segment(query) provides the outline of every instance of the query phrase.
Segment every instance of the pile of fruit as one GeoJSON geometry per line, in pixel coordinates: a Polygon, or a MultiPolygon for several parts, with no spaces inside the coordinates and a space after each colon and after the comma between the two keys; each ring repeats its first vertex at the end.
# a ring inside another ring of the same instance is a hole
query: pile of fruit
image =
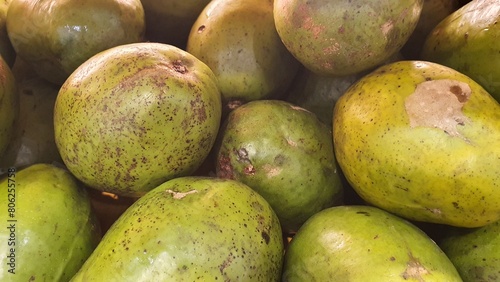
{"type": "Polygon", "coordinates": [[[188,0],[42,0],[4,0],[0,2],[0,122],[0,222],[0,281],[500,281],[500,23],[499,0],[188,0]]]}

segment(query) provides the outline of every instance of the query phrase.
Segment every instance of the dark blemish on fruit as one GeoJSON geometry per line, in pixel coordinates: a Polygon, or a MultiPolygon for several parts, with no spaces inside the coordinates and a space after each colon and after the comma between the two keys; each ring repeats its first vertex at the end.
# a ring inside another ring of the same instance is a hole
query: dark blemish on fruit
{"type": "Polygon", "coordinates": [[[198,29],[198,31],[197,29],[198,33],[201,33],[205,30],[206,26],[205,25],[201,25],[198,29]]]}
{"type": "Polygon", "coordinates": [[[370,213],[365,211],[359,211],[355,213],[360,214],[367,216],[370,216],[370,213]]]}
{"type": "Polygon", "coordinates": [[[183,64],[181,60],[177,60],[173,62],[172,63],[172,67],[175,71],[180,73],[183,74],[188,72],[188,71],[187,67],[183,64]]]}
{"type": "Polygon", "coordinates": [[[267,244],[269,244],[270,238],[269,234],[265,231],[262,231],[261,233],[262,237],[266,243],[267,244]]]}

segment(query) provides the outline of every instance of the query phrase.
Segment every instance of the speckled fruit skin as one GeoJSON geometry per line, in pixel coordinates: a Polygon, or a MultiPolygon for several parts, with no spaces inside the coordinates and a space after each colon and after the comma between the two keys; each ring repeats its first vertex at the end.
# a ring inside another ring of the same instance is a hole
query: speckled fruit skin
{"type": "Polygon", "coordinates": [[[145,29],[144,11],[140,0],[81,0],[77,1],[67,0],[11,0],[6,19],[7,33],[18,56],[29,62],[39,75],[60,86],[74,70],[87,59],[99,52],[115,46],[142,41],[145,29]]]}
{"type": "Polygon", "coordinates": [[[219,134],[220,138],[215,147],[217,161],[216,166],[217,177],[233,179],[245,183],[259,193],[270,203],[280,220],[284,232],[295,232],[304,221],[315,213],[325,208],[341,203],[343,190],[333,150],[333,144],[331,136],[331,130],[312,113],[302,108],[286,102],[277,100],[261,100],[250,102],[239,107],[231,112],[227,118],[219,134]]]}
{"type": "Polygon", "coordinates": [[[375,207],[363,206],[340,206],[323,210],[312,217],[305,223],[293,238],[285,255],[285,261],[282,281],[286,282],[303,281],[337,281],[348,282],[365,281],[369,282],[390,281],[410,281],[461,282],[460,276],[450,261],[438,246],[422,231],[407,221],[375,207]]]}
{"type": "Polygon", "coordinates": [[[500,52],[500,46],[498,43],[500,40],[500,2],[496,0],[484,0],[482,1],[472,1],[467,4],[447,17],[436,26],[428,36],[424,44],[421,56],[421,59],[431,61],[448,66],[469,76],[483,86],[498,101],[500,101],[500,52]]]}
{"type": "Polygon", "coordinates": [[[267,202],[249,187],[236,181],[204,177],[182,177],[165,182],[135,202],[115,223],[108,231],[95,251],[72,280],[72,282],[85,281],[264,281],[278,281],[281,274],[283,255],[283,247],[282,234],[277,217],[267,202]]]}
{"type": "Polygon", "coordinates": [[[4,212],[0,213],[0,219],[5,223],[5,227],[0,229],[0,240],[5,243],[0,245],[2,270],[0,274],[0,281],[68,281],[78,270],[96,247],[101,237],[99,226],[92,210],[89,197],[85,190],[67,170],[47,164],[36,164],[17,171],[10,170],[0,181],[0,204],[5,207],[4,212]],[[15,275],[6,271],[13,266],[8,264],[11,260],[7,256],[11,252],[10,248],[14,248],[15,260],[15,275]],[[7,227],[11,224],[15,224],[15,244],[9,244],[12,232],[7,227]],[[15,193],[14,217],[9,217],[8,204],[12,202],[15,193]],[[16,222],[7,222],[15,218],[16,222]]]}
{"type": "Polygon", "coordinates": [[[207,66],[190,54],[174,46],[157,43],[135,43],[114,47],[98,54],[81,65],[68,79],[61,88],[57,97],[54,112],[55,141],[64,163],[75,176],[91,188],[114,193],[123,196],[140,196],[168,179],[193,173],[206,157],[214,144],[221,120],[221,99],[214,74],[207,66]]]}
{"type": "Polygon", "coordinates": [[[336,157],[348,181],[363,199],[374,205],[409,219],[466,227],[479,227],[500,219],[500,172],[500,104],[479,85],[471,79],[453,69],[433,63],[420,61],[400,61],[379,68],[355,83],[337,102],[334,110],[333,133],[336,157]],[[438,79],[451,79],[467,83],[473,91],[461,110],[468,121],[456,127],[461,137],[450,135],[441,129],[428,126],[411,127],[408,113],[405,107],[405,101],[416,89],[417,84],[438,79]]]}
{"type": "Polygon", "coordinates": [[[357,73],[377,66],[399,51],[413,31],[418,21],[424,0],[342,0],[338,1],[324,0],[311,1],[305,0],[274,0],[274,18],[277,31],[287,49],[305,66],[312,71],[324,75],[348,75],[357,73]]]}
{"type": "Polygon", "coordinates": [[[4,155],[14,133],[15,122],[18,117],[20,107],[16,81],[12,71],[4,60],[0,58],[0,158],[4,155]]]}
{"type": "Polygon", "coordinates": [[[292,81],[299,68],[299,63],[286,49],[276,31],[273,16],[273,8],[272,1],[266,0],[213,0],[204,9],[194,24],[188,39],[187,51],[206,63],[214,72],[218,78],[224,105],[231,103],[239,104],[250,101],[261,99],[276,98],[282,94],[292,81]]]}
{"type": "Polygon", "coordinates": [[[483,281],[500,281],[500,221],[498,221],[483,227],[474,229],[452,229],[445,234],[443,239],[438,244],[454,264],[464,281],[464,282],[483,281]]]}

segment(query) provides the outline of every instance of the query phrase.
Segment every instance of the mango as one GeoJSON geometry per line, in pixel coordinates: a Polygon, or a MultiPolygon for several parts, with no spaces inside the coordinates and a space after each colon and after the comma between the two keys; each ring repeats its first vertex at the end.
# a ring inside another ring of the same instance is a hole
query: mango
{"type": "Polygon", "coordinates": [[[320,122],[314,114],[302,108],[287,102],[276,100],[259,100],[247,103],[237,108],[230,113],[224,123],[219,134],[219,138],[214,148],[216,156],[216,173],[218,177],[237,180],[249,186],[265,198],[273,208],[281,223],[283,231],[289,233],[295,232],[305,220],[320,210],[341,203],[343,189],[335,159],[330,127],[320,122]]]}
{"type": "Polygon", "coordinates": [[[0,203],[2,210],[0,218],[6,227],[0,229],[0,248],[1,255],[0,281],[67,281],[75,274],[97,245],[101,237],[100,229],[90,204],[90,200],[86,191],[67,170],[48,164],[35,164],[20,170],[13,167],[8,169],[8,173],[0,179],[0,203]]]}
{"type": "Polygon", "coordinates": [[[439,245],[454,264],[464,281],[464,282],[481,281],[500,281],[500,220],[483,227],[472,229],[456,228],[448,229],[439,243],[439,245]]]}
{"type": "Polygon", "coordinates": [[[425,233],[407,221],[401,218],[377,208],[368,206],[339,206],[326,209],[314,215],[300,228],[291,241],[286,253],[282,281],[286,282],[303,281],[334,281],[351,282],[364,281],[368,282],[393,281],[461,282],[461,279],[455,267],[435,242],[430,239],[425,233]]]}
{"type": "Polygon", "coordinates": [[[338,100],[334,108],[333,127],[334,148],[338,162],[348,181],[360,196],[371,204],[411,220],[436,223],[461,227],[480,227],[500,219],[500,111],[500,105],[488,92],[472,79],[446,66],[424,61],[401,61],[383,66],[360,79],[338,100]]]}
{"type": "Polygon", "coordinates": [[[55,142],[64,164],[76,177],[90,188],[123,196],[141,196],[165,181],[177,177],[191,174],[201,165],[213,146],[219,129],[221,117],[221,99],[216,77],[208,66],[187,52],[172,45],[145,42],[118,46],[99,53],[88,60],[75,71],[61,87],[56,100],[54,111],[55,142]]]}
{"type": "Polygon", "coordinates": [[[306,0],[275,0],[273,12],[277,32],[287,49],[306,67],[312,71],[321,75],[350,75],[371,69],[381,64],[400,50],[415,29],[423,6],[423,0],[339,0],[335,1],[325,0],[310,1],[306,0]]]}
{"type": "Polygon", "coordinates": [[[96,249],[71,281],[75,282],[82,281],[197,281],[278,281],[281,274],[283,255],[283,246],[282,235],[278,219],[269,204],[258,194],[249,187],[237,181],[206,177],[195,177],[189,176],[170,180],[158,186],[132,204],[110,228],[96,249]]]}
{"type": "Polygon", "coordinates": [[[27,61],[38,74],[49,81],[60,86],[77,67],[92,56],[109,48],[124,44],[139,42],[143,40],[145,25],[144,11],[140,0],[81,0],[77,1],[65,0],[11,0],[7,14],[6,24],[8,36],[17,55],[27,61]]]}
{"type": "Polygon", "coordinates": [[[273,1],[265,0],[212,0],[201,13],[191,29],[186,50],[208,65],[214,72],[218,79],[223,101],[224,108],[227,112],[244,103],[256,100],[277,98],[284,94],[299,69],[299,63],[286,49],[276,31],[273,15],[273,1]]]}
{"type": "Polygon", "coordinates": [[[500,2],[496,0],[485,0],[481,1],[472,1],[466,4],[442,20],[431,32],[426,38],[420,58],[424,60],[435,62],[452,68],[472,78],[487,90],[498,101],[500,101],[500,52],[500,46],[498,43],[500,39],[500,2]]]}
{"type": "Polygon", "coordinates": [[[15,76],[14,78],[12,71],[6,62],[0,58],[0,158],[2,158],[5,153],[8,146],[10,144],[14,134],[15,124],[19,114],[19,98],[15,76]]]}

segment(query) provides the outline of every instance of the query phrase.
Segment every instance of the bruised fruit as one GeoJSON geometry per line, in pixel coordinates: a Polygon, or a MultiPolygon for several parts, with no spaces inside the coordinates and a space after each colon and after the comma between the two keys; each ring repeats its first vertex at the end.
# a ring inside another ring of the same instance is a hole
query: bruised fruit
{"type": "Polygon", "coordinates": [[[0,158],[2,158],[13,136],[15,127],[15,123],[19,113],[19,99],[17,89],[16,81],[11,70],[5,61],[0,58],[0,158]]]}
{"type": "Polygon", "coordinates": [[[500,104],[478,84],[468,77],[450,68],[434,63],[419,61],[400,61],[379,68],[356,82],[336,103],[334,112],[333,133],[336,157],[346,178],[359,195],[369,203],[411,220],[430,222],[463,227],[479,227],[500,219],[500,116],[500,104]]]}
{"type": "Polygon", "coordinates": [[[39,75],[53,83],[61,85],[70,74],[82,63],[95,54],[112,47],[124,44],[138,42],[143,39],[145,27],[144,11],[140,0],[81,0],[77,1],[67,0],[11,0],[7,15],[7,33],[18,56],[29,62],[39,75]]]}
{"type": "Polygon", "coordinates": [[[299,67],[298,61],[290,54],[281,41],[276,31],[274,23],[272,1],[266,0],[213,0],[207,5],[194,24],[190,33],[187,47],[187,51],[206,63],[214,72],[218,79],[223,101],[224,109],[229,110],[245,102],[262,99],[276,98],[282,95],[293,79],[299,67]]]}
{"type": "Polygon", "coordinates": [[[220,133],[220,139],[215,147],[217,161],[216,168],[217,177],[234,179],[248,185],[264,197],[271,205],[279,218],[284,232],[295,232],[304,221],[315,213],[325,208],[341,203],[342,197],[342,187],[334,156],[331,131],[325,124],[321,123],[313,113],[287,102],[275,100],[260,100],[247,103],[232,111],[227,118],[220,133]]]}
{"type": "Polygon", "coordinates": [[[278,281],[281,274],[283,255],[283,239],[278,219],[269,204],[259,195],[249,187],[237,181],[205,177],[182,177],[165,182],[136,201],[115,223],[108,231],[95,251],[71,281],[159,281],[278,281]]]}
{"type": "Polygon", "coordinates": [[[455,12],[448,16],[437,25],[428,36],[422,49],[421,59],[431,61],[448,66],[472,78],[486,89],[486,90],[500,102],[500,44],[497,43],[500,41],[500,1],[496,0],[483,0],[479,1],[472,1],[465,5],[455,12]]]}
{"type": "Polygon", "coordinates": [[[146,22],[146,37],[148,41],[171,44],[185,50],[191,28],[199,15],[204,8],[211,0],[191,0],[187,1],[183,0],[141,0],[144,9],[146,22]]]}
{"type": "Polygon", "coordinates": [[[326,209],[316,214],[308,220],[294,236],[286,252],[282,281],[286,282],[301,281],[340,281],[344,282],[371,281],[394,281],[461,282],[460,276],[454,266],[438,246],[422,231],[407,221],[375,207],[363,206],[340,206],[326,209]]]}
{"type": "Polygon", "coordinates": [[[274,0],[274,18],[277,31],[285,46],[305,67],[321,75],[349,75],[368,70],[381,64],[400,50],[412,33],[418,21],[424,0],[339,0],[335,1],[327,0],[310,1],[306,0],[274,0]]]}
{"type": "Polygon", "coordinates": [[[464,282],[481,281],[500,281],[500,220],[484,227],[472,229],[462,229],[456,228],[450,229],[445,233],[444,237],[439,243],[440,246],[454,264],[461,276],[464,282]]]}
{"type": "Polygon", "coordinates": [[[0,240],[4,243],[0,244],[2,270],[0,274],[0,281],[68,281],[75,274],[97,245],[101,237],[100,229],[90,204],[90,200],[87,193],[67,170],[47,164],[36,164],[18,171],[12,167],[0,182],[0,205],[6,208],[0,214],[0,218],[8,228],[0,228],[0,240]]]}
{"type": "Polygon", "coordinates": [[[54,112],[55,141],[63,161],[71,172],[89,187],[123,196],[139,196],[169,179],[193,173],[202,163],[212,147],[219,129],[221,114],[221,99],[214,74],[207,66],[190,54],[174,46],[158,43],[136,43],[111,48],[94,56],[79,67],[68,79],[61,88],[57,97],[54,112]]]}

